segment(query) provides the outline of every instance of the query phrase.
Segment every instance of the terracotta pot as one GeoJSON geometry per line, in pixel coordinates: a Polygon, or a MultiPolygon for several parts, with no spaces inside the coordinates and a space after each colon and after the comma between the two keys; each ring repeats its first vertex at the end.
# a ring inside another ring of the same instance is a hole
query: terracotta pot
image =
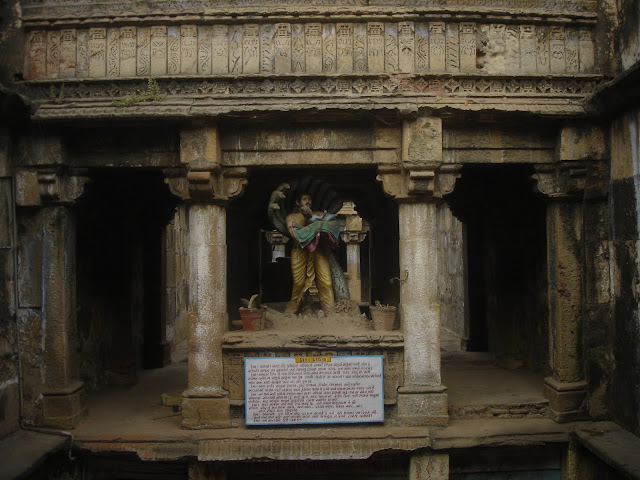
{"type": "Polygon", "coordinates": [[[372,306],[369,308],[373,324],[373,329],[375,330],[386,331],[393,330],[395,320],[396,312],[396,306],[372,306]]]}
{"type": "Polygon", "coordinates": [[[262,330],[265,310],[261,308],[248,308],[240,307],[239,310],[243,328],[243,330],[262,330]]]}

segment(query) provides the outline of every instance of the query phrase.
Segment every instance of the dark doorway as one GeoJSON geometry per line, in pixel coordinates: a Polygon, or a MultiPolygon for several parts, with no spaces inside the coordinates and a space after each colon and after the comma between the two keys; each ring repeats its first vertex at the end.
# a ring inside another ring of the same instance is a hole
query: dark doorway
{"type": "Polygon", "coordinates": [[[514,368],[522,366],[535,371],[542,371],[547,364],[547,335],[546,224],[544,203],[534,189],[533,172],[526,166],[465,166],[451,199],[452,210],[465,224],[467,233],[468,281],[470,332],[469,351],[491,351],[498,362],[514,368]]]}
{"type": "Polygon", "coordinates": [[[91,181],[78,206],[77,252],[78,264],[77,280],[78,330],[81,353],[81,368],[86,381],[95,386],[118,379],[127,384],[138,368],[153,368],[162,366],[165,360],[162,309],[162,232],[172,216],[177,200],[171,196],[160,172],[100,169],[91,172],[91,181]]]}

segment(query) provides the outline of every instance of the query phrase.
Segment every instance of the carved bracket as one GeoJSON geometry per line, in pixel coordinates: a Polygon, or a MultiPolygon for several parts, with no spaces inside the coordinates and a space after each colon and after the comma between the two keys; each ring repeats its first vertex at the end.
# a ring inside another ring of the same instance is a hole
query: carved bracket
{"type": "Polygon", "coordinates": [[[225,203],[244,194],[244,187],[247,183],[247,167],[237,167],[231,168],[223,167],[214,171],[201,171],[193,170],[181,175],[176,175],[171,172],[165,172],[166,177],[165,181],[169,186],[171,192],[185,202],[194,203],[225,203]]]}
{"type": "Polygon", "coordinates": [[[86,176],[75,174],[71,174],[60,167],[35,170],[24,170],[18,171],[16,175],[17,191],[16,200],[18,205],[23,206],[38,206],[68,204],[74,203],[84,192],[84,188],[90,179],[86,176]]]}
{"type": "Polygon", "coordinates": [[[379,173],[376,179],[381,183],[385,193],[398,201],[416,201],[442,198],[452,192],[455,186],[456,179],[460,177],[461,166],[448,164],[426,164],[424,165],[412,165],[409,169],[399,165],[385,166],[379,166],[379,173]]]}
{"type": "Polygon", "coordinates": [[[572,161],[573,162],[561,162],[551,165],[540,165],[535,167],[535,172],[532,176],[537,183],[537,190],[543,194],[550,198],[559,198],[576,199],[581,198],[584,193],[585,189],[587,173],[587,167],[585,163],[572,161]]]}
{"type": "Polygon", "coordinates": [[[366,237],[367,231],[353,231],[348,230],[340,232],[340,236],[343,242],[350,244],[360,244],[366,237]]]}

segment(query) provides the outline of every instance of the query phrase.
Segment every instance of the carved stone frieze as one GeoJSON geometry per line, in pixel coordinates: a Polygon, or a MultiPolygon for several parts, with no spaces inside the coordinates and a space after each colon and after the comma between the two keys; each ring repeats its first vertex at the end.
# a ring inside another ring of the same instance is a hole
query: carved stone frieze
{"type": "MultiPolygon", "coordinates": [[[[222,98],[248,96],[255,97],[289,96],[348,97],[383,97],[392,94],[400,94],[427,97],[439,96],[460,97],[582,97],[593,94],[601,81],[599,76],[580,76],[572,77],[550,76],[541,77],[531,76],[514,77],[496,76],[489,77],[475,76],[424,75],[408,77],[392,75],[384,76],[313,77],[270,77],[257,79],[193,78],[176,77],[157,80],[160,91],[169,98],[182,96],[187,97],[222,98]]],[[[57,80],[50,82],[32,82],[26,84],[25,92],[29,97],[44,103],[61,104],[78,100],[106,99],[115,103],[145,92],[148,80],[92,81],[57,80]]],[[[132,102],[131,105],[143,104],[143,102],[132,102]]]]}
{"type": "Polygon", "coordinates": [[[594,62],[593,27],[589,25],[578,27],[532,25],[480,24],[472,22],[383,22],[374,21],[330,24],[311,23],[237,24],[108,27],[31,30],[26,37],[25,54],[26,78],[33,80],[48,78],[120,78],[176,75],[222,75],[293,74],[420,73],[518,74],[525,73],[592,73],[594,62]]]}

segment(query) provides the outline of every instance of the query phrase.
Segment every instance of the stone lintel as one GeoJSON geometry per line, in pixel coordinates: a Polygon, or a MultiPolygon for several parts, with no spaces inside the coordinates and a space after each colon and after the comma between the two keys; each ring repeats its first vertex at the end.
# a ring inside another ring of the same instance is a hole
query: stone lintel
{"type": "Polygon", "coordinates": [[[57,205],[72,204],[83,194],[85,185],[89,182],[88,176],[83,176],[81,172],[71,172],[61,167],[45,167],[36,169],[21,169],[16,172],[16,201],[19,206],[29,207],[34,206],[57,205]]]}
{"type": "Polygon", "coordinates": [[[337,335],[320,333],[316,334],[311,332],[303,333],[288,333],[271,330],[252,332],[228,332],[224,334],[222,348],[227,351],[242,350],[257,350],[290,349],[295,351],[304,350],[317,350],[318,348],[341,349],[347,350],[352,349],[368,349],[391,348],[402,349],[404,337],[402,333],[398,331],[389,332],[365,331],[348,335],[337,335]]]}
{"type": "Polygon", "coordinates": [[[230,426],[230,408],[228,396],[221,397],[183,397],[182,406],[182,427],[188,429],[226,428],[230,426]]]}
{"type": "Polygon", "coordinates": [[[43,425],[53,427],[68,429],[74,428],[87,410],[86,399],[86,395],[83,382],[77,381],[65,388],[59,389],[50,389],[42,394],[43,414],[43,425]]]}
{"type": "Polygon", "coordinates": [[[587,381],[571,382],[562,382],[552,377],[546,377],[544,384],[544,395],[549,401],[549,416],[555,421],[559,423],[584,419],[588,417],[584,408],[584,403],[587,393],[587,381]]]}
{"type": "Polygon", "coordinates": [[[398,419],[401,424],[409,426],[430,425],[447,425],[449,421],[448,410],[448,396],[444,385],[436,386],[420,386],[400,387],[398,390],[398,397],[397,401],[398,409],[398,419]]]}

